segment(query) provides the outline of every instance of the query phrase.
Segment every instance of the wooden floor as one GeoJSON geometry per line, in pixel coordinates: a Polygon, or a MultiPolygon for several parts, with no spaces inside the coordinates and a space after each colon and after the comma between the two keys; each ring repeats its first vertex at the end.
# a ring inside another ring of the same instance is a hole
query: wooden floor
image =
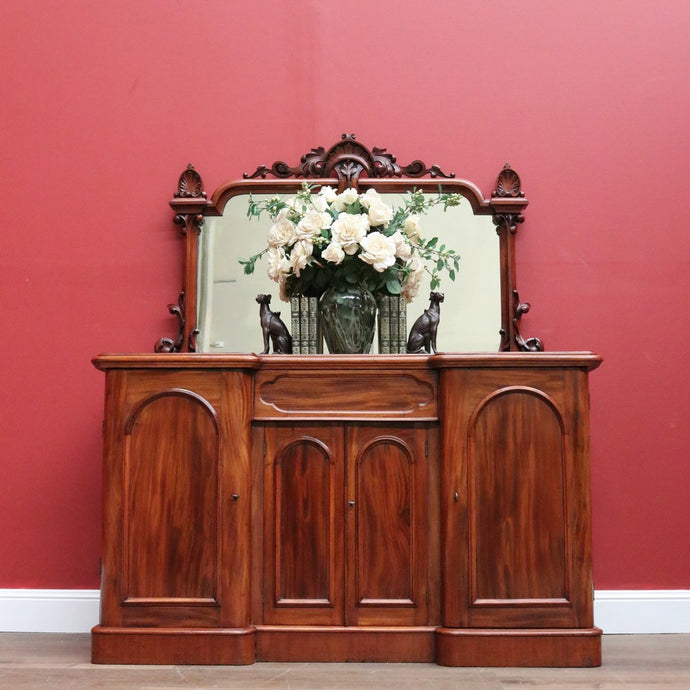
{"type": "Polygon", "coordinates": [[[625,688],[652,690],[664,689],[690,690],[690,635],[603,636],[603,667],[595,669],[502,669],[488,668],[456,669],[427,664],[364,664],[258,663],[246,667],[156,666],[106,666],[90,664],[90,636],[81,634],[44,634],[0,633],[0,689],[5,690],[79,689],[90,688],[154,690],[170,690],[174,688],[230,688],[238,690],[278,689],[283,690],[415,690],[419,688],[477,690],[496,690],[521,687],[570,690],[625,688]]]}

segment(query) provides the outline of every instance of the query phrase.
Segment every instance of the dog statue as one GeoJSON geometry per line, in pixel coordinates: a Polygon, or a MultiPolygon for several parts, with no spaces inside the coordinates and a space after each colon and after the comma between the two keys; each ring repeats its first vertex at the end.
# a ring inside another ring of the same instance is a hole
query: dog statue
{"type": "Polygon", "coordinates": [[[444,294],[439,292],[430,292],[430,304],[429,308],[424,310],[423,314],[418,317],[410,331],[407,344],[407,353],[416,354],[425,352],[430,353],[432,348],[435,354],[437,351],[437,331],[440,318],[440,303],[444,301],[444,294]]]}
{"type": "Polygon", "coordinates": [[[274,354],[292,354],[292,338],[287,328],[280,318],[280,312],[272,312],[269,306],[271,299],[271,295],[258,294],[256,300],[260,307],[260,321],[263,334],[264,349],[261,354],[268,354],[269,350],[269,338],[272,343],[274,354]]]}

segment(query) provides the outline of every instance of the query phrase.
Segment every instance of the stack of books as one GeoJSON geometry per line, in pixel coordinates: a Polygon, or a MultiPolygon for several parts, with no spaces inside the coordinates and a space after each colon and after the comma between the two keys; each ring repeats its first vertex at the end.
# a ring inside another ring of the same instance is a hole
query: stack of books
{"type": "Polygon", "coordinates": [[[293,344],[292,348],[293,354],[316,354],[323,353],[323,342],[318,315],[318,297],[293,296],[291,300],[291,333],[293,344]]]}
{"type": "Polygon", "coordinates": [[[378,350],[380,354],[406,354],[407,336],[407,325],[406,312],[407,304],[405,298],[400,296],[383,296],[378,298],[378,350]]]}

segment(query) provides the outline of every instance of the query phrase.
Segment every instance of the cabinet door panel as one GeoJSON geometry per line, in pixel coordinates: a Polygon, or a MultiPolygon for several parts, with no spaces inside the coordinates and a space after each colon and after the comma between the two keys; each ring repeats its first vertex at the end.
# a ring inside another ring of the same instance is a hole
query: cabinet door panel
{"type": "MultiPolygon", "coordinates": [[[[535,371],[514,370],[503,372],[444,372],[445,391],[464,391],[454,409],[452,421],[444,429],[445,466],[442,493],[446,513],[444,569],[444,624],[448,627],[591,627],[591,593],[589,505],[587,454],[587,405],[586,374],[578,371],[554,370],[535,371]]],[[[453,404],[451,393],[444,397],[444,405],[453,404]]]]}
{"type": "Polygon", "coordinates": [[[566,542],[564,452],[561,420],[556,410],[538,393],[521,388],[500,393],[485,402],[477,412],[469,431],[469,492],[475,509],[471,525],[472,581],[472,599],[475,604],[520,600],[566,601],[566,542]]]}
{"type": "Polygon", "coordinates": [[[124,517],[122,602],[127,607],[126,618],[143,624],[152,616],[165,619],[166,606],[181,614],[188,623],[197,615],[199,624],[210,625],[217,615],[219,581],[217,560],[219,524],[219,431],[214,410],[206,400],[191,392],[178,390],[161,393],[143,401],[131,416],[124,434],[123,511],[124,517]],[[189,607],[200,607],[194,615],[189,607]],[[215,607],[205,612],[207,606],[215,607]]]}
{"type": "Polygon", "coordinates": [[[266,623],[336,624],[342,620],[342,478],[343,464],[333,450],[342,446],[342,429],[326,425],[316,427],[266,426],[266,461],[265,500],[266,512],[265,535],[265,568],[264,617],[266,623]]]}
{"type": "Polygon", "coordinates": [[[406,427],[368,427],[363,425],[349,428],[347,437],[348,459],[348,555],[346,565],[348,597],[347,624],[424,624],[427,617],[426,593],[427,587],[426,494],[426,464],[424,460],[425,439],[423,430],[406,427]]]}

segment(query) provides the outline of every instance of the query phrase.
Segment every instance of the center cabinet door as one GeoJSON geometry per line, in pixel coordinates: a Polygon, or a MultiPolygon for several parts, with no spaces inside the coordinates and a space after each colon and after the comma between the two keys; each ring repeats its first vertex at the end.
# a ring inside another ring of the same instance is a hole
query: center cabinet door
{"type": "Polygon", "coordinates": [[[428,619],[428,606],[427,431],[423,425],[380,425],[322,423],[311,425],[267,424],[264,495],[264,623],[271,624],[314,625],[424,625],[428,619]]]}
{"type": "Polygon", "coordinates": [[[343,620],[343,576],[344,536],[342,528],[344,517],[344,465],[342,454],[344,431],[342,426],[322,424],[312,426],[287,424],[265,426],[264,487],[264,624],[341,625],[343,620]]]}

